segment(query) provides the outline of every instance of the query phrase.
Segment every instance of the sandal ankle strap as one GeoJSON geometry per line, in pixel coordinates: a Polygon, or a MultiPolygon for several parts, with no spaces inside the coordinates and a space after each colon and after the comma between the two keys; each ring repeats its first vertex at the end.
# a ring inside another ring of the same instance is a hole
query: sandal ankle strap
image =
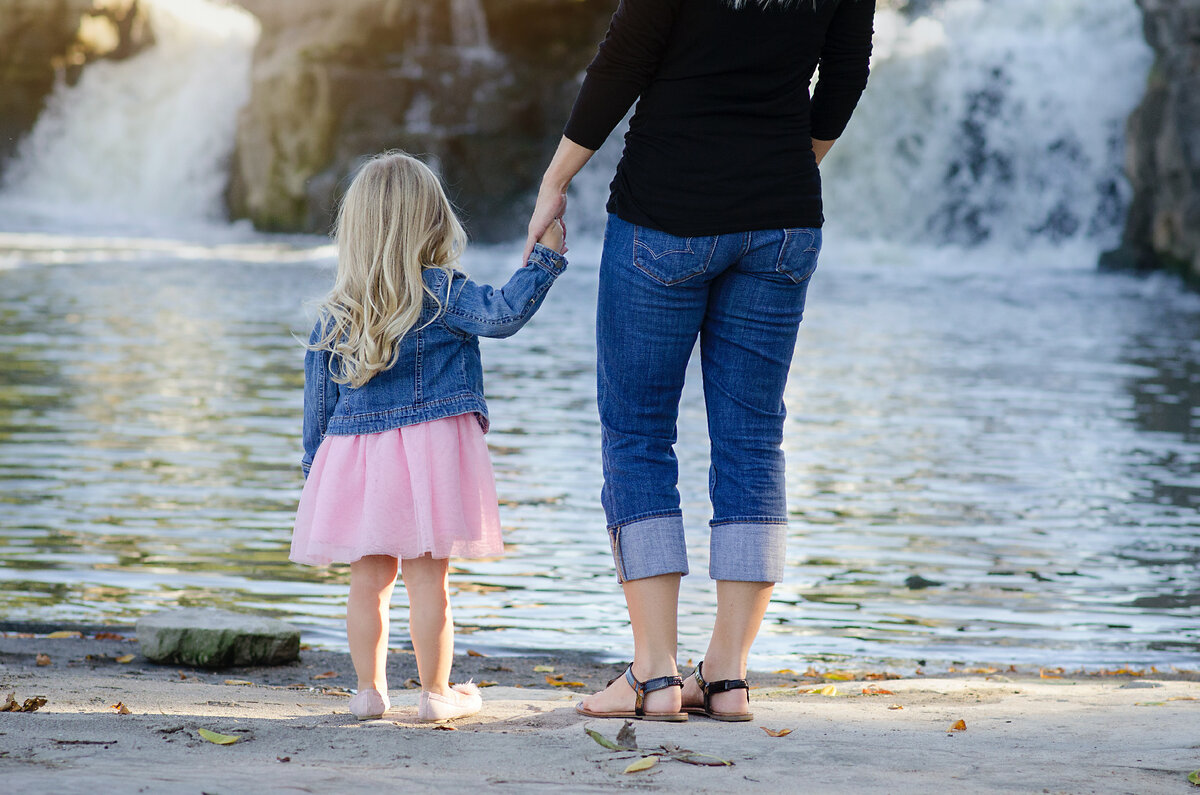
{"type": "Polygon", "coordinates": [[[659,677],[647,680],[644,682],[638,681],[632,672],[632,662],[625,671],[625,680],[633,690],[636,698],[635,705],[635,715],[644,716],[644,699],[646,694],[671,687],[678,687],[682,689],[683,681],[681,677],[677,675],[659,677]]]}
{"type": "Polygon", "coordinates": [[[737,689],[746,689],[749,701],[749,687],[746,679],[730,679],[710,681],[705,680],[702,674],[703,660],[697,666],[693,675],[702,692],[704,699],[704,707],[705,711],[711,711],[710,700],[712,694],[730,691],[737,689]]]}

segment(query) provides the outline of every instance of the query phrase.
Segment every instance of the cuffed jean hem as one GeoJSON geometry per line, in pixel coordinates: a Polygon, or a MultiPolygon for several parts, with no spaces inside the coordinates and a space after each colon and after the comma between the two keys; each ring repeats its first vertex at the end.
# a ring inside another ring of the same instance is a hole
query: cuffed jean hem
{"type": "Polygon", "coordinates": [[[783,578],[786,554],[787,523],[760,523],[736,522],[713,524],[710,530],[710,577],[715,580],[754,582],[780,582],[783,578]]]}
{"type": "Polygon", "coordinates": [[[609,532],[618,579],[620,583],[673,573],[689,574],[683,520],[680,514],[653,517],[610,528],[609,532]]]}

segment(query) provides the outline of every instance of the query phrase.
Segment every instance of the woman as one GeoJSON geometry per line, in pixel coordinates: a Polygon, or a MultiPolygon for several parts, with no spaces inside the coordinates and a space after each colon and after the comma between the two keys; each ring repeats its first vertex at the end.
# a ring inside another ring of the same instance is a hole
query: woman
{"type": "Polygon", "coordinates": [[[598,398],[602,429],[604,485],[602,495],[619,582],[623,584],[634,636],[635,657],[625,674],[577,707],[585,716],[685,720],[688,712],[725,720],[749,720],[746,660],[776,583],[783,575],[787,521],[782,442],[784,411],[782,399],[808,285],[820,249],[822,213],[818,164],[845,127],[868,79],[874,0],[622,0],[583,82],[562,140],[544,177],[529,228],[527,251],[565,207],[567,185],[637,100],[611,192],[600,273],[597,322],[598,398]],[[673,443],[686,365],[699,335],[711,447],[710,494],[712,505],[710,574],[717,582],[717,614],[706,657],[686,683],[677,675],[676,658],[679,578],[688,570],[673,443]],[[821,75],[810,100],[809,83],[819,62],[821,75]]]}

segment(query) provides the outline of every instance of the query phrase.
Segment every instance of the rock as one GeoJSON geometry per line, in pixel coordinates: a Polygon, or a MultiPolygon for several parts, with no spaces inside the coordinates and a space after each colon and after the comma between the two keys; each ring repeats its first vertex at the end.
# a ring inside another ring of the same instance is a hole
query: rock
{"type": "Polygon", "coordinates": [[[285,664],[298,660],[300,633],[297,628],[275,619],[203,608],[189,608],[160,612],[137,620],[136,630],[141,652],[146,658],[158,663],[183,664],[209,668],[236,666],[285,664]]]}
{"type": "Polygon", "coordinates": [[[152,34],[137,0],[0,0],[0,165],[14,150],[20,138],[32,128],[59,76],[72,83],[85,65],[97,58],[128,58],[153,42],[152,34]]]}
{"type": "Polygon", "coordinates": [[[411,0],[240,0],[241,5],[259,18],[263,32],[255,54],[251,101],[241,115],[228,196],[232,216],[249,218],[262,230],[328,232],[340,194],[362,157],[397,147],[418,154],[438,168],[473,237],[485,239],[513,238],[522,231],[535,187],[566,122],[581,72],[592,57],[614,7],[606,0],[411,0]]]}
{"type": "Polygon", "coordinates": [[[1135,190],[1120,250],[1105,254],[1101,266],[1149,269],[1165,267],[1177,269],[1194,279],[1200,279],[1200,0],[1137,0],[1143,10],[1146,37],[1157,56],[1143,102],[1132,115],[1127,126],[1127,172],[1135,190]]]}

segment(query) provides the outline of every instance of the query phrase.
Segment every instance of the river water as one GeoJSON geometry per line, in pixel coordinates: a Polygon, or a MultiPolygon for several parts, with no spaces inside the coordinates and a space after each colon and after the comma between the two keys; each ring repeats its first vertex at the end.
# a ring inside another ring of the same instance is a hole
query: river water
{"type": "MultiPolygon", "coordinates": [[[[1171,278],[1099,274],[1096,255],[1116,240],[1127,194],[1121,173],[1121,123],[1140,95],[1150,60],[1129,0],[946,0],[918,19],[882,13],[872,88],[825,171],[830,223],[791,373],[785,441],[791,521],[786,581],[778,587],[751,662],[760,667],[926,661],[929,665],[978,664],[1198,667],[1200,645],[1200,299],[1171,278]]],[[[326,240],[262,236],[219,220],[221,180],[256,31],[241,14],[197,0],[173,5],[157,0],[155,14],[174,13],[148,63],[96,64],[74,88],[62,87],[0,188],[0,614],[13,621],[119,623],[176,604],[217,606],[276,615],[303,627],[306,642],[342,648],[347,570],[302,568],[286,560],[300,477],[301,345],[312,318],[305,305],[329,287],[334,259],[326,240]],[[174,105],[162,117],[193,116],[164,136],[133,135],[117,98],[133,86],[174,105]],[[157,167],[173,156],[192,164],[187,174],[157,167]]],[[[572,648],[623,658],[631,644],[598,499],[600,484],[592,325],[604,188],[620,144],[614,140],[578,181],[570,268],[532,324],[513,339],[483,343],[495,464],[508,553],[502,559],[455,562],[451,577],[460,646],[486,651],[572,648]]],[[[693,574],[683,580],[680,658],[701,655],[715,595],[707,575],[707,441],[698,370],[684,392],[677,447],[693,574]]],[[[477,279],[500,282],[517,263],[514,245],[472,248],[464,264],[477,279]]],[[[392,643],[406,644],[405,597],[397,590],[392,643]]]]}

